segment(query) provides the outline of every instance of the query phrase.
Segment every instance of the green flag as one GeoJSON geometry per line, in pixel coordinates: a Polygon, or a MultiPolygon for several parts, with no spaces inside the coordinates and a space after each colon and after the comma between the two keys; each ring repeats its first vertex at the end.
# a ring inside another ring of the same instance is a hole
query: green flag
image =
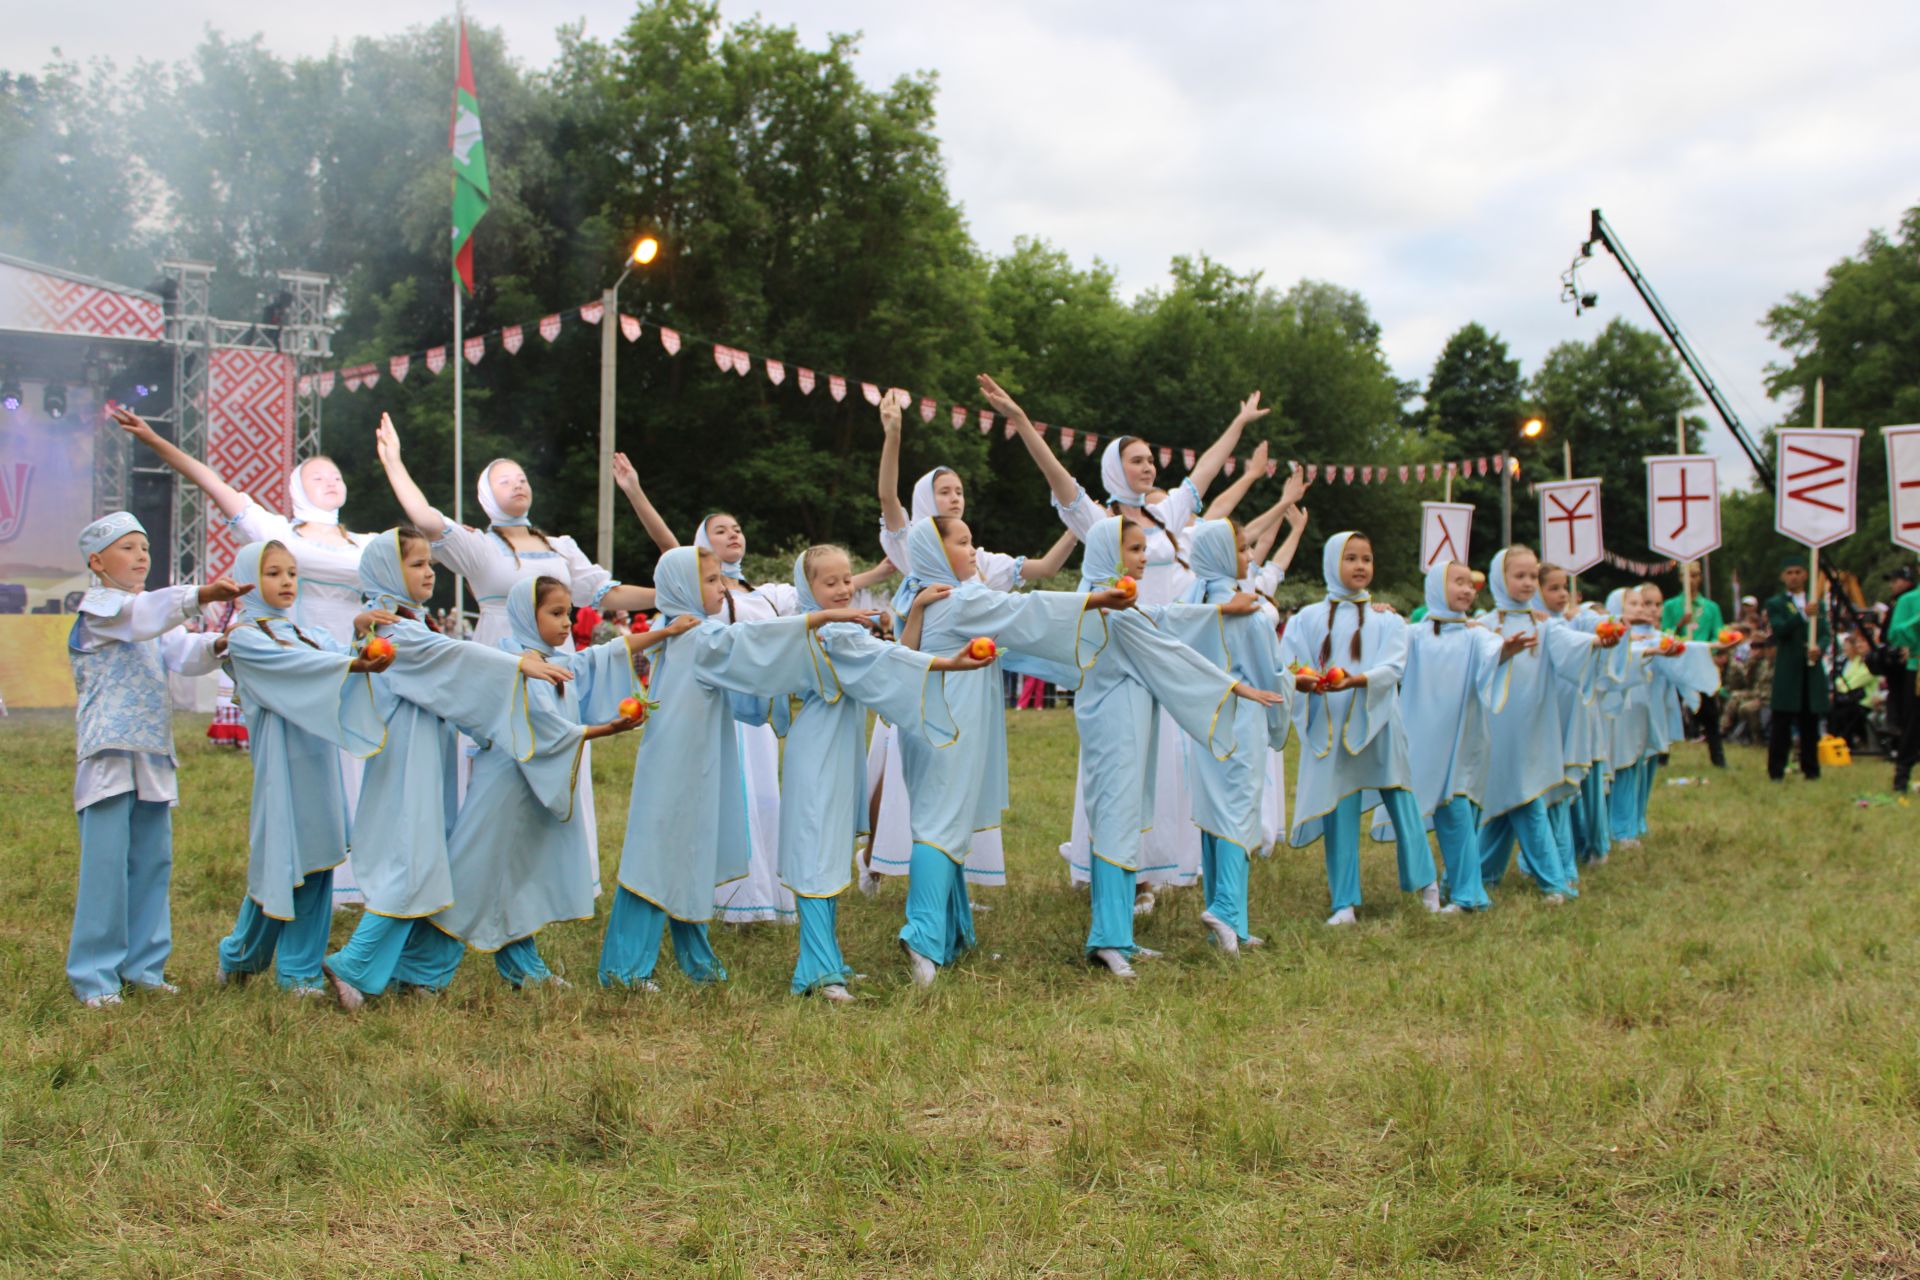
{"type": "Polygon", "coordinates": [[[452,227],[452,271],[470,296],[473,290],[472,234],[487,210],[491,196],[475,85],[463,19],[459,28],[458,69],[450,128],[450,145],[453,167],[452,227]]]}

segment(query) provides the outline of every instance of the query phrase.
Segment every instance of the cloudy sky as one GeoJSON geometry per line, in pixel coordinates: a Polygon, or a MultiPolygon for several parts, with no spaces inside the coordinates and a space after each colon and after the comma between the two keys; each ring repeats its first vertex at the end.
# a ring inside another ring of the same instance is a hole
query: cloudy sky
{"type": "MultiPolygon", "coordinates": [[[[1386,350],[1401,376],[1422,380],[1448,333],[1470,318],[1502,332],[1530,371],[1553,343],[1591,334],[1613,314],[1650,327],[1650,319],[1611,260],[1595,261],[1585,276],[1601,307],[1579,320],[1558,301],[1559,277],[1584,235],[1590,207],[1601,206],[1753,429],[1780,415],[1762,388],[1765,365],[1779,356],[1759,325],[1767,308],[1793,291],[1817,288],[1825,268],[1920,199],[1920,5],[1908,0],[1808,4],[1641,2],[1585,7],[1501,0],[1333,4],[1029,0],[768,0],[722,6],[730,20],[758,13],[817,42],[829,31],[862,31],[861,71],[875,83],[924,67],[939,71],[941,128],[954,189],[983,248],[998,252],[1024,233],[1114,265],[1129,292],[1160,282],[1172,255],[1201,251],[1281,285],[1307,275],[1359,289],[1384,325],[1386,350]]],[[[184,57],[208,25],[235,36],[258,32],[281,54],[322,53],[334,40],[435,20],[449,7],[407,0],[332,0],[324,5],[271,6],[220,0],[52,4],[10,16],[6,66],[25,70],[59,49],[76,58],[184,57]]],[[[555,25],[578,17],[595,36],[614,35],[632,4],[608,0],[510,5],[474,0],[471,19],[502,28],[520,59],[542,65],[555,54],[555,25]]],[[[1715,452],[1738,455],[1719,431],[1715,452]]]]}

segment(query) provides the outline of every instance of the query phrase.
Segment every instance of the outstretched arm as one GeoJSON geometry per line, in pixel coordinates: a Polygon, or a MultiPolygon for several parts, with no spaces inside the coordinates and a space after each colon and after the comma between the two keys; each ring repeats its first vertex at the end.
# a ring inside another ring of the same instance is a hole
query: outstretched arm
{"type": "Polygon", "coordinates": [[[1061,570],[1078,540],[1072,530],[1066,530],[1045,554],[1038,558],[1028,558],[1022,562],[1020,573],[1023,580],[1037,581],[1052,577],[1061,570]]]}
{"type": "Polygon", "coordinates": [[[1267,415],[1271,411],[1260,406],[1260,392],[1256,390],[1240,407],[1235,416],[1221,436],[1198,458],[1188,477],[1203,496],[1237,445],[1244,429],[1248,424],[1267,415]]]}
{"type": "Polygon", "coordinates": [[[989,375],[981,374],[978,379],[981,390],[991,406],[1011,423],[1051,488],[1054,500],[1062,508],[1075,503],[1081,487],[1041,437],[1019,405],[989,375]]]}
{"type": "Polygon", "coordinates": [[[875,567],[853,576],[852,585],[856,591],[866,589],[884,582],[895,575],[897,571],[890,560],[883,558],[875,567]]]}
{"type": "Polygon", "coordinates": [[[898,487],[899,456],[901,439],[901,412],[893,392],[890,388],[882,399],[879,407],[883,433],[883,443],[879,464],[877,486],[884,524],[888,531],[897,533],[906,529],[909,523],[909,513],[899,500],[898,487]]]}
{"type": "Polygon", "coordinates": [[[447,524],[412,479],[401,458],[401,449],[396,430],[388,414],[383,413],[376,434],[376,451],[392,489],[410,523],[430,539],[436,540],[445,535],[447,524]]]}
{"type": "Polygon", "coordinates": [[[1261,442],[1255,449],[1250,464],[1242,470],[1241,475],[1208,505],[1201,517],[1203,519],[1223,519],[1229,517],[1265,470],[1268,448],[1266,442],[1261,442]]]}
{"type": "Polygon", "coordinates": [[[247,505],[246,500],[207,465],[192,457],[162,437],[141,417],[122,407],[111,410],[111,418],[130,435],[151,450],[169,467],[204,491],[230,520],[237,518],[247,505]]]}
{"type": "Polygon", "coordinates": [[[620,610],[632,613],[646,613],[654,610],[656,602],[656,592],[654,588],[635,584],[622,584],[606,591],[599,603],[607,609],[620,610]]]}
{"type": "Polygon", "coordinates": [[[670,624],[643,632],[630,633],[625,639],[630,653],[637,653],[684,633],[699,625],[700,619],[694,615],[688,614],[677,618],[670,624]]]}
{"type": "Polygon", "coordinates": [[[677,538],[645,494],[640,484],[637,471],[624,453],[616,453],[614,457],[613,474],[616,485],[622,490],[651,540],[662,553],[677,548],[680,544],[677,538]]]}

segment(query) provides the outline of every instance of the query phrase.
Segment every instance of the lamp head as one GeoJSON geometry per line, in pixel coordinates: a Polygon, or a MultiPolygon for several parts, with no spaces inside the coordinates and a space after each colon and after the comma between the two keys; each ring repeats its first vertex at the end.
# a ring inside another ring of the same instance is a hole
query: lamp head
{"type": "Polygon", "coordinates": [[[651,236],[644,236],[637,241],[633,248],[630,259],[632,264],[644,266],[650,264],[657,257],[659,246],[657,239],[651,236]]]}
{"type": "Polygon", "coordinates": [[[1535,417],[1525,421],[1521,428],[1521,434],[1528,439],[1537,439],[1544,433],[1545,425],[1542,419],[1535,417]]]}

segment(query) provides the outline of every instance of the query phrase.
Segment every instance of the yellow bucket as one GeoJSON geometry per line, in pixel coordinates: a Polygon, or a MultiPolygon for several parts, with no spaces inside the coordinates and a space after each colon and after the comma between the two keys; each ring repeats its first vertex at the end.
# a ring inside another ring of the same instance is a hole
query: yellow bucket
{"type": "Polygon", "coordinates": [[[1818,758],[1822,767],[1841,767],[1850,766],[1852,762],[1849,747],[1844,739],[1833,735],[1827,735],[1820,739],[1817,746],[1818,758]]]}

